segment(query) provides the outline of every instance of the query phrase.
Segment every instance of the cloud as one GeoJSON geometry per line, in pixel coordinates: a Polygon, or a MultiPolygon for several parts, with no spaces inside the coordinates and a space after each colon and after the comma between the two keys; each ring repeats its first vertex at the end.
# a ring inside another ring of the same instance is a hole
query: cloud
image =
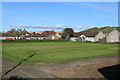
{"type": "Polygon", "coordinates": [[[82,26],[78,26],[78,28],[82,28],[82,26]]]}
{"type": "Polygon", "coordinates": [[[78,25],[80,26],[72,26],[59,24],[55,24],[57,25],[12,25],[12,27],[21,28],[36,28],[49,29],[62,29],[67,28],[80,29],[84,29],[89,27],[85,27],[78,25]]]}
{"type": "Polygon", "coordinates": [[[54,25],[57,27],[64,27],[66,25],[56,24],[58,25],[54,25]]]}

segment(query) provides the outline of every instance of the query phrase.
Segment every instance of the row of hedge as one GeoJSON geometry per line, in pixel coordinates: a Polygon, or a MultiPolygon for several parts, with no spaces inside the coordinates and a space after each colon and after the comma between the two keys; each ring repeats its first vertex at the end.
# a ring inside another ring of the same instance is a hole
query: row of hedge
{"type": "Polygon", "coordinates": [[[15,40],[2,40],[2,42],[65,42],[68,41],[64,39],[54,40],[48,40],[46,39],[42,40],[32,39],[28,40],[24,39],[17,39],[15,40]]]}

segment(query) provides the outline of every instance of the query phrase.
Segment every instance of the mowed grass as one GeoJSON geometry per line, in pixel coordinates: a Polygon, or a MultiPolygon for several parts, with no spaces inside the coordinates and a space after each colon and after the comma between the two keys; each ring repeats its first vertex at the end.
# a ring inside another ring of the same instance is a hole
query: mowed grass
{"type": "Polygon", "coordinates": [[[85,42],[87,43],[71,42],[21,42],[11,43],[13,42],[9,43],[5,42],[2,47],[3,47],[2,52],[4,54],[1,54],[5,57],[18,62],[21,60],[25,59],[26,58],[30,55],[34,53],[38,53],[37,54],[27,61],[24,63],[27,64],[35,62],[60,62],[65,61],[76,60],[84,58],[94,57],[99,56],[105,56],[115,54],[119,53],[118,52],[118,44],[116,43],[89,43],[85,42]]]}

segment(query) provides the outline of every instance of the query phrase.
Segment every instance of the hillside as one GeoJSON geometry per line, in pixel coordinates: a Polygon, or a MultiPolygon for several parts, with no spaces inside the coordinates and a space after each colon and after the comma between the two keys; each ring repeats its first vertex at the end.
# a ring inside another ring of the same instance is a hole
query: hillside
{"type": "Polygon", "coordinates": [[[115,29],[120,29],[120,27],[108,27],[110,26],[106,27],[96,28],[98,27],[91,28],[80,32],[97,32],[102,31],[104,33],[108,33],[115,29]]]}

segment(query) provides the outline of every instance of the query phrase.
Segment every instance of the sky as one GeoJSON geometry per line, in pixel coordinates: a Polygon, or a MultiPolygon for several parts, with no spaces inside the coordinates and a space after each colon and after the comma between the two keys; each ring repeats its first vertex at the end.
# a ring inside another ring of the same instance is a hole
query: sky
{"type": "Polygon", "coordinates": [[[12,28],[22,28],[20,27],[14,26],[14,27],[10,25],[32,25],[34,26],[28,27],[23,27],[29,31],[36,31],[51,30],[62,31],[64,28],[69,27],[73,28],[76,32],[89,28],[94,27],[113,26],[117,26],[118,24],[118,3],[116,2],[3,2],[2,5],[2,31],[7,31],[11,29],[12,28]],[[34,25],[39,25],[40,26],[36,28],[34,25]]]}

